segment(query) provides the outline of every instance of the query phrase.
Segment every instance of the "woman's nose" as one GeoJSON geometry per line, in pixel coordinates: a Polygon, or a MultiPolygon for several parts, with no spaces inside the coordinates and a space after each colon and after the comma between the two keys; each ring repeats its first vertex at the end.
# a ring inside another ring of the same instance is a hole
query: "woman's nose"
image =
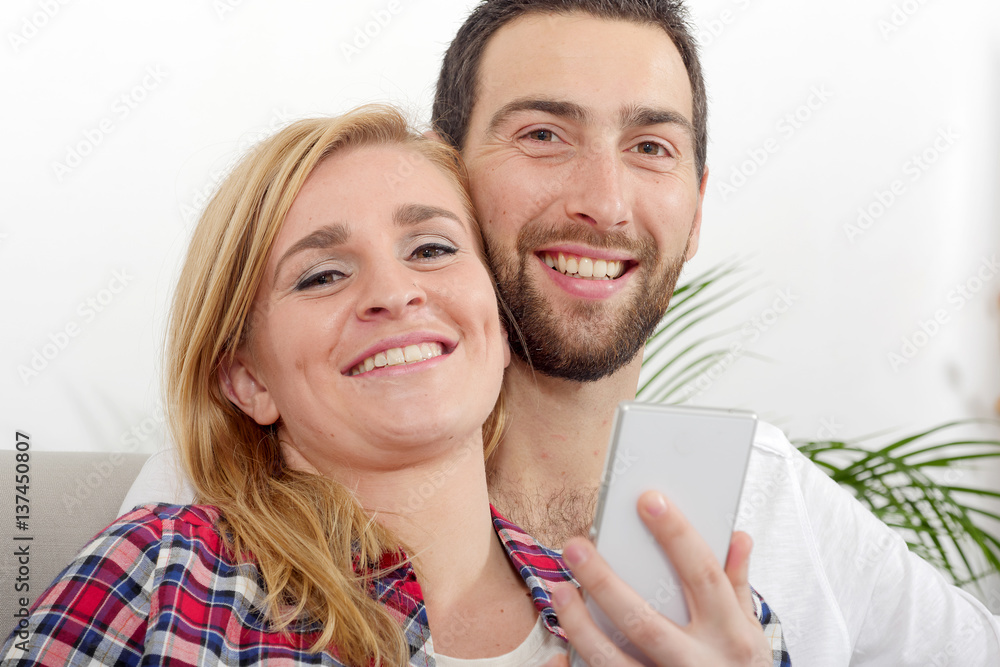
{"type": "Polygon", "coordinates": [[[375,271],[368,279],[364,293],[358,304],[358,317],[365,320],[380,317],[399,317],[409,308],[426,304],[427,294],[421,286],[419,273],[405,268],[397,263],[391,263],[375,271]]]}

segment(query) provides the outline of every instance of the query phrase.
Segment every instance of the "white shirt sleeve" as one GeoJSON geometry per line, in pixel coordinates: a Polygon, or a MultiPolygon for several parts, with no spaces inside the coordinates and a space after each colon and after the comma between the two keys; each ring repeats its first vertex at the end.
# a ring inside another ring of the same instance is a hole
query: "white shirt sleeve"
{"type": "Polygon", "coordinates": [[[903,539],[873,515],[790,444],[778,428],[760,423],[736,526],[750,533],[755,543],[750,570],[750,581],[780,618],[792,663],[797,667],[853,665],[859,666],[1000,665],[1000,623],[977,599],[949,584],[935,568],[909,552],[903,539]]]}

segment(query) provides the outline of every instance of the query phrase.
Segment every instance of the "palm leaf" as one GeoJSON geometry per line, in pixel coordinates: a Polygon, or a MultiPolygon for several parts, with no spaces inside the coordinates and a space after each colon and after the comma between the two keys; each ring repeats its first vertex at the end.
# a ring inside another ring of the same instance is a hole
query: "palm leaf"
{"type": "MultiPolygon", "coordinates": [[[[676,400],[681,389],[731,353],[728,348],[711,348],[710,344],[738,330],[739,326],[720,330],[690,340],[694,328],[704,328],[704,323],[751,294],[753,290],[746,287],[746,269],[742,262],[734,259],[709,269],[678,285],[673,294],[670,308],[646,344],[643,362],[644,376],[636,393],[639,400],[660,402],[676,400]]],[[[676,402],[683,402],[687,397],[683,396],[676,402]]]]}
{"type": "Polygon", "coordinates": [[[830,441],[797,442],[800,451],[822,468],[836,481],[851,490],[860,502],[884,522],[900,531],[911,550],[945,571],[956,585],[974,582],[991,573],[1000,571],[1000,541],[972,517],[979,516],[1000,520],[1000,516],[969,503],[979,500],[1000,498],[1000,493],[982,488],[937,483],[935,479],[944,471],[961,471],[967,462],[1000,457],[1000,439],[946,438],[950,433],[975,420],[949,422],[881,445],[861,446],[858,442],[830,441]]]}

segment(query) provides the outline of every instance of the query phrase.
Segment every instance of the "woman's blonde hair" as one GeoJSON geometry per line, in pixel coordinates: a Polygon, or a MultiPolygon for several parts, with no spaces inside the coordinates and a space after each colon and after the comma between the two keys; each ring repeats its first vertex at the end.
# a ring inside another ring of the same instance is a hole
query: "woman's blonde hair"
{"type": "MultiPolygon", "coordinates": [[[[328,478],[288,468],[281,457],[275,426],[262,427],[231,403],[221,390],[217,372],[252,335],[255,297],[271,247],[294,200],[307,178],[323,159],[343,150],[367,146],[400,145],[424,157],[454,181],[470,219],[474,221],[464,168],[454,149],[414,133],[398,110],[368,105],[337,118],[298,120],[258,145],[231,172],[208,205],[194,231],[173,302],[167,340],[165,370],[168,420],[186,472],[195,487],[197,502],[217,506],[221,511],[220,529],[235,557],[258,566],[266,587],[266,613],[276,632],[310,626],[321,627],[311,651],[332,647],[347,664],[405,664],[409,655],[399,624],[367,593],[372,578],[359,573],[377,571],[384,554],[398,554],[401,544],[369,517],[349,490],[328,478]]],[[[501,398],[484,427],[484,445],[487,455],[499,441],[504,412],[501,398]]],[[[401,163],[399,173],[386,175],[387,188],[396,179],[408,178],[412,165],[401,163]]]]}

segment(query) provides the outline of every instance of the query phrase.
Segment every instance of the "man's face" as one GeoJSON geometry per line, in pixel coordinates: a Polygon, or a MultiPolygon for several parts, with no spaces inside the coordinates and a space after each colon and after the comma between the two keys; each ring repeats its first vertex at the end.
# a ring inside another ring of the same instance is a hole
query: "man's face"
{"type": "Polygon", "coordinates": [[[463,153],[470,172],[473,199],[481,221],[500,290],[527,342],[524,350],[513,334],[510,341],[519,357],[527,355],[536,369],[551,376],[580,381],[600,380],[632,360],[663,315],[682,265],[696,251],[705,181],[696,173],[690,84],[680,54],[662,28],[575,15],[528,15],[505,26],[490,39],[480,65],[476,103],[472,112],[463,153]]]}

